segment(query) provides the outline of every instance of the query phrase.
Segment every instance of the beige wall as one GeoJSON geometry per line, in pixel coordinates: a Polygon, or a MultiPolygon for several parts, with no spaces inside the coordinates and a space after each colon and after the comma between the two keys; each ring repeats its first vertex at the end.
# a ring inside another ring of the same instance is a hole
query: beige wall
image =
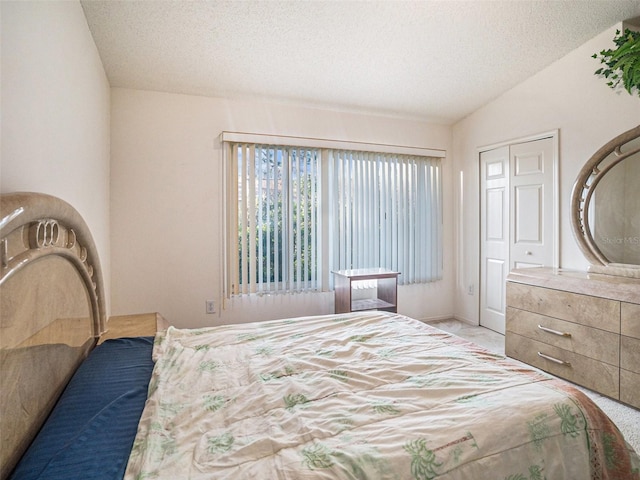
{"type": "Polygon", "coordinates": [[[56,195],[76,207],[89,225],[99,252],[107,289],[110,283],[109,212],[109,143],[110,87],[79,2],[62,1],[42,2],[11,2],[1,1],[1,101],[2,109],[0,187],[1,192],[34,191],[56,195]]]}
{"type": "Polygon", "coordinates": [[[629,95],[623,91],[615,92],[608,88],[603,80],[593,74],[600,64],[590,55],[613,46],[613,39],[617,25],[606,31],[453,126],[453,149],[455,186],[456,236],[459,254],[456,271],[455,316],[477,324],[479,304],[478,287],[473,296],[467,294],[466,287],[471,284],[478,286],[479,278],[479,193],[478,148],[485,146],[559,129],[560,156],[559,160],[560,188],[560,265],[565,268],[584,269],[588,266],[573,238],[570,223],[569,208],[572,186],[582,164],[601,146],[615,136],[640,123],[640,99],[629,95]],[[460,171],[463,175],[465,185],[459,189],[460,171]]]}
{"type": "MultiPolygon", "coordinates": [[[[158,310],[174,325],[187,327],[333,312],[333,293],[282,295],[235,299],[222,307],[222,203],[221,152],[218,136],[224,130],[418,146],[450,150],[450,128],[419,121],[259,102],[237,101],[116,88],[112,90],[112,144],[111,189],[112,301],[114,315],[158,310]],[[218,314],[205,315],[205,302],[208,298],[216,301],[218,314]]],[[[418,318],[447,317],[453,309],[452,299],[453,249],[451,196],[446,195],[444,210],[445,280],[430,285],[403,287],[399,293],[400,311],[418,318]]],[[[446,159],[444,173],[445,191],[451,191],[451,159],[446,159]]]]}

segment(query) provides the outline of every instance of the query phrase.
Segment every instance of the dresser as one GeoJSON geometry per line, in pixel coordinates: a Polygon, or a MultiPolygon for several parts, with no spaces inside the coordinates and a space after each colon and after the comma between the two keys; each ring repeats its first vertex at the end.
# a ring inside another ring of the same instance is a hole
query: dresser
{"type": "Polygon", "coordinates": [[[506,355],[640,409],[640,279],[627,278],[550,268],[514,269],[507,277],[505,350],[506,355]]]}

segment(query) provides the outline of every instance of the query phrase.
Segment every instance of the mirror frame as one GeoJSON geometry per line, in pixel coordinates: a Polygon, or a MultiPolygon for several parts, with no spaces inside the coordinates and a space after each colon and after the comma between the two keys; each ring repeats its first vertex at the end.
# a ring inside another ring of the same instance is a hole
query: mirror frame
{"type": "Polygon", "coordinates": [[[596,187],[607,172],[620,162],[633,155],[640,152],[640,147],[632,148],[627,148],[628,143],[640,137],[640,124],[614,138],[603,146],[587,161],[580,171],[574,184],[571,199],[571,223],[574,236],[582,252],[591,264],[590,271],[615,275],[635,277],[640,277],[640,265],[614,263],[607,259],[595,242],[591,231],[589,219],[589,211],[592,197],[596,187]]]}

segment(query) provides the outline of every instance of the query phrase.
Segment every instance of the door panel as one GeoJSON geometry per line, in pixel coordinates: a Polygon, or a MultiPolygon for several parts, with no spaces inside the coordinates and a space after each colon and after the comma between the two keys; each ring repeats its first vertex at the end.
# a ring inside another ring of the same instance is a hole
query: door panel
{"type": "Polygon", "coordinates": [[[488,211],[492,212],[492,215],[488,216],[486,230],[486,239],[492,241],[506,241],[504,223],[505,218],[508,212],[504,212],[505,196],[505,187],[500,187],[498,188],[488,189],[486,192],[487,201],[486,202],[486,207],[488,211]]]}
{"type": "Polygon", "coordinates": [[[486,274],[487,285],[491,287],[486,289],[486,309],[492,311],[496,314],[500,315],[504,315],[504,307],[503,303],[505,282],[503,281],[505,277],[505,267],[506,263],[504,261],[495,259],[487,259],[486,268],[487,276],[486,274]]]}
{"type": "Polygon", "coordinates": [[[539,154],[535,154],[535,152],[525,152],[519,155],[516,151],[512,153],[514,166],[514,176],[519,176],[543,173],[543,157],[539,154]]]}
{"type": "Polygon", "coordinates": [[[545,265],[533,263],[519,262],[515,262],[514,267],[515,268],[528,268],[541,267],[545,265]]]}
{"type": "Polygon", "coordinates": [[[540,244],[542,241],[542,227],[541,204],[543,200],[542,187],[538,185],[528,185],[526,186],[517,186],[514,190],[514,210],[515,234],[514,243],[517,244],[527,243],[532,244],[540,244]]]}

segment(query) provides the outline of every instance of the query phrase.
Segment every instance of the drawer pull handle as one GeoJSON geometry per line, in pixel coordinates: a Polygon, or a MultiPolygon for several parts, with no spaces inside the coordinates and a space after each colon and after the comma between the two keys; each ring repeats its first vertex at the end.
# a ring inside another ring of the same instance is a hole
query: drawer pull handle
{"type": "Polygon", "coordinates": [[[571,337],[571,333],[563,332],[545,327],[541,325],[537,325],[539,329],[552,334],[565,337],[571,337]]]}
{"type": "Polygon", "coordinates": [[[537,352],[538,356],[558,364],[570,367],[571,366],[570,362],[568,362],[549,356],[540,352],[537,352]]]}

